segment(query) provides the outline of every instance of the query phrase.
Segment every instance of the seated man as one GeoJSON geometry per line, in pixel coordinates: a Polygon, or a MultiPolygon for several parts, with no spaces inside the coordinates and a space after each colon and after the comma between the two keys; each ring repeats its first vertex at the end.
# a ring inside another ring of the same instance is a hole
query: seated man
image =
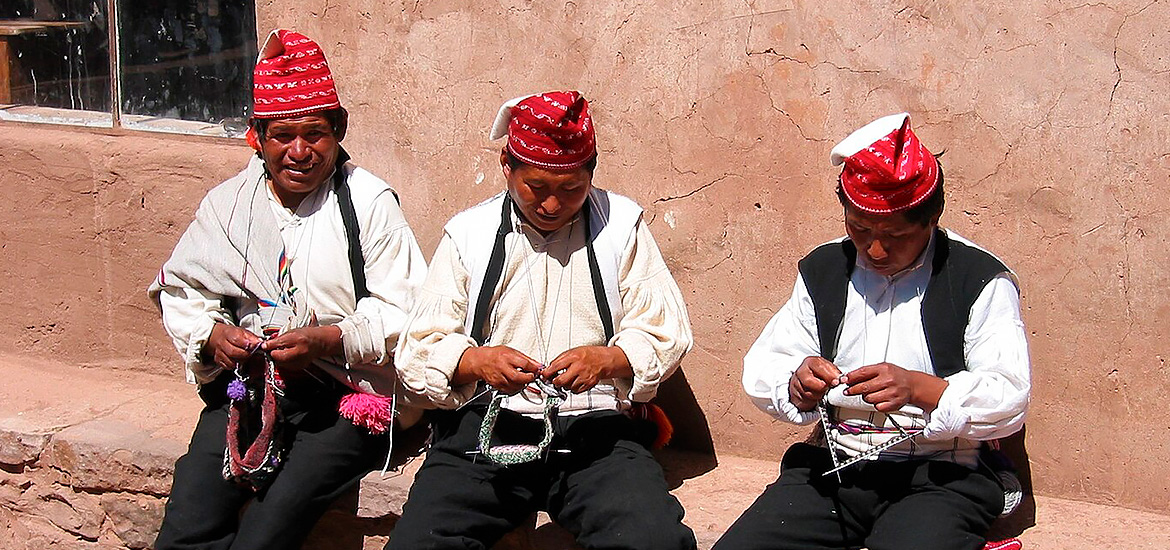
{"type": "Polygon", "coordinates": [[[938,227],[944,204],[943,175],[938,162],[911,131],[908,114],[883,117],[850,135],[831,151],[832,165],[844,165],[836,192],[843,206],[846,237],[818,247],[801,261],[792,297],[774,316],[744,358],[743,388],[766,413],[799,425],[821,421],[820,444],[793,444],[782,460],[780,476],[732,526],[715,547],[729,550],[762,549],[981,549],[986,530],[1005,504],[996,476],[980,460],[981,442],[1010,435],[1021,427],[1029,400],[1030,368],[1015,276],[1000,260],[954,233],[938,227]]]}
{"type": "Polygon", "coordinates": [[[448,223],[397,351],[405,387],[433,402],[433,441],[386,548],[402,550],[487,548],[537,510],[544,509],[587,548],[694,548],[694,533],[682,524],[683,509],[668,491],[663,472],[645,445],[655,432],[653,424],[622,414],[637,403],[650,400],[690,347],[693,338],[682,296],[633,200],[591,186],[596,157],[593,126],[586,100],[576,92],[550,92],[512,100],[502,107],[494,125],[491,138],[509,137],[499,159],[508,190],[456,216],[448,223]]]}
{"type": "Polygon", "coordinates": [[[176,462],[173,487],[155,548],[245,549],[297,548],[329,504],[386,457],[396,378],[391,355],[417,288],[425,277],[425,261],[393,191],[386,183],[352,163],[340,146],[348,124],[323,53],[315,42],[297,33],[279,29],[268,38],[255,69],[254,114],[248,141],[257,151],[243,171],[210,191],[149,291],[162,311],[163,324],[186,364],[189,381],[197,382],[205,405],[186,454],[176,462]]]}

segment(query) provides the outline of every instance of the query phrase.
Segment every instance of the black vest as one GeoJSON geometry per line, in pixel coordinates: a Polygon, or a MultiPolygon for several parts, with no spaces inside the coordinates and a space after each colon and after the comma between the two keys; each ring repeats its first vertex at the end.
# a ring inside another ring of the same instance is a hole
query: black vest
{"type": "MultiPolygon", "coordinates": [[[[992,255],[977,248],[949,239],[943,231],[936,229],[931,274],[922,303],[922,322],[933,367],[937,376],[944,377],[966,369],[964,353],[964,334],[972,305],[989,281],[1001,273],[1008,271],[1007,267],[992,255]]],[[[856,261],[857,250],[849,239],[840,242],[828,243],[815,249],[799,262],[799,269],[814,305],[821,356],[832,363],[835,357],[841,324],[844,316],[849,283],[856,261]]]]}

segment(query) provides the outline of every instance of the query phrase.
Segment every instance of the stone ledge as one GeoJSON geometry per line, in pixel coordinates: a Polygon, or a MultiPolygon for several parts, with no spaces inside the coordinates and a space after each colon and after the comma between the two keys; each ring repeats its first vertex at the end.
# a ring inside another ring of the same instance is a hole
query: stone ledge
{"type": "Polygon", "coordinates": [[[0,418],[0,464],[16,466],[22,466],[34,462],[49,442],[52,434],[38,429],[21,418],[0,418]]]}
{"type": "MultiPolygon", "coordinates": [[[[174,461],[183,453],[201,405],[192,388],[179,380],[136,373],[129,377],[112,370],[77,368],[50,362],[0,355],[0,454],[0,549],[64,548],[113,550],[147,548],[152,541],[162,516],[174,461]]],[[[695,530],[701,548],[708,548],[776,476],[776,462],[721,455],[715,468],[712,457],[669,451],[658,454],[676,495],[687,510],[686,522],[695,530]]],[[[1028,550],[1071,550],[1107,548],[1149,550],[1170,548],[1170,517],[1152,513],[1036,496],[1036,524],[1020,535],[1028,550]]],[[[305,547],[312,550],[351,549],[380,549],[391,532],[422,458],[415,458],[395,472],[369,474],[357,489],[341,499],[317,526],[305,547]]],[[[570,535],[540,513],[495,546],[496,550],[577,550],[570,535]]]]}
{"type": "Polygon", "coordinates": [[[28,549],[49,547],[117,549],[149,547],[161,519],[175,459],[183,452],[200,406],[193,390],[180,381],[137,375],[130,378],[114,371],[78,368],[20,357],[0,356],[0,375],[7,381],[0,390],[0,515],[4,535],[0,536],[0,547],[28,549]]]}

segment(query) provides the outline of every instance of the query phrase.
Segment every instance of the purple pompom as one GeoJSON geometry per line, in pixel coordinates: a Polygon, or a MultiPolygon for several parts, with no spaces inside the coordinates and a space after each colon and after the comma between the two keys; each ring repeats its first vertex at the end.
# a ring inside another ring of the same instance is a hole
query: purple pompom
{"type": "Polygon", "coordinates": [[[240,379],[234,379],[228,385],[226,394],[232,401],[239,401],[245,398],[247,391],[246,385],[240,379]]]}

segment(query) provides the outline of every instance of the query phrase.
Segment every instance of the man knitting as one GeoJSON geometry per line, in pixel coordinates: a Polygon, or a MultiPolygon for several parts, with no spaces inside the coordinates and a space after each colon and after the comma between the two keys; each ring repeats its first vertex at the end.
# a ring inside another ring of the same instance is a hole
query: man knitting
{"type": "Polygon", "coordinates": [[[425,262],[390,186],[352,163],[340,145],[347,129],[347,112],[341,106],[324,54],[315,42],[296,32],[277,30],[268,37],[255,69],[254,111],[247,141],[257,150],[243,172],[210,190],[149,292],[161,309],[163,322],[205,404],[186,455],[178,460],[166,513],[156,544],[156,549],[254,549],[297,548],[329,504],[385,458],[393,414],[396,378],[391,356],[416,291],[425,276],[425,262]]]}
{"type": "Polygon", "coordinates": [[[719,549],[970,549],[982,548],[989,524],[1004,508],[1003,490],[980,457],[982,442],[1006,436],[1021,429],[1029,399],[1030,368],[1015,276],[998,258],[938,225],[944,207],[942,167],[912,132],[908,114],[880,118],[850,135],[831,151],[832,165],[843,165],[837,193],[844,210],[846,237],[818,247],[801,261],[792,296],[770,321],[744,358],[743,387],[756,405],[773,416],[797,424],[823,423],[820,445],[796,443],[784,455],[779,476],[716,544],[719,549]]]}
{"type": "Polygon", "coordinates": [[[433,402],[433,440],[387,549],[486,548],[541,508],[587,548],[694,548],[694,534],[681,523],[684,510],[668,490],[661,468],[645,446],[655,436],[655,425],[624,414],[654,396],[659,383],[671,374],[692,343],[686,305],[634,201],[591,185],[597,160],[594,129],[587,101],[577,92],[546,92],[509,101],[500,110],[490,137],[508,137],[499,159],[508,190],[450,219],[432,262],[432,266],[397,350],[405,387],[433,402]]]}

